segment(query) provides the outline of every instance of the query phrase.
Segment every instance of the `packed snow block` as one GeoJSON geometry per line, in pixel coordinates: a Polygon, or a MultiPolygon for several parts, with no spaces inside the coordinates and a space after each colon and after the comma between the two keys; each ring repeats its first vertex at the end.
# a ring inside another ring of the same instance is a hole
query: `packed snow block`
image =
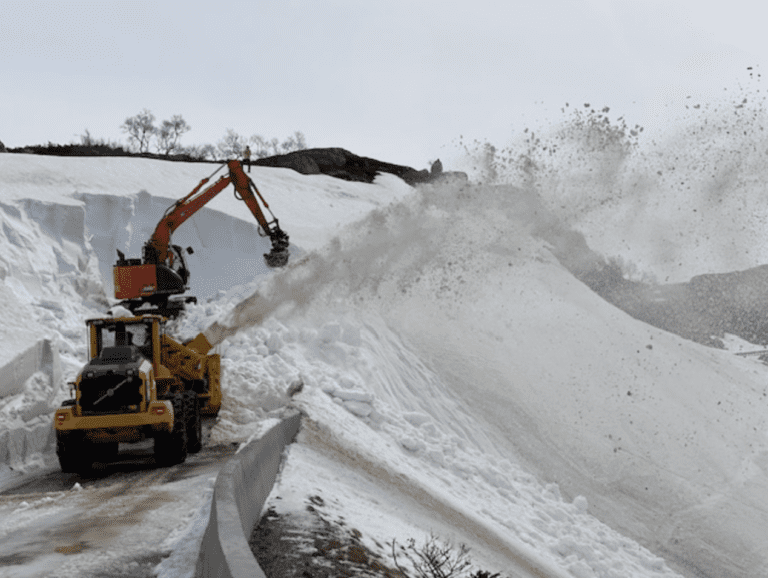
{"type": "Polygon", "coordinates": [[[218,475],[214,490],[209,521],[202,543],[196,567],[195,577],[238,578],[266,577],[255,559],[248,543],[248,538],[259,519],[265,502],[271,491],[276,479],[285,446],[292,442],[298,431],[301,421],[301,414],[295,414],[274,427],[259,439],[252,442],[227,462],[218,475]]]}
{"type": "Polygon", "coordinates": [[[61,378],[61,368],[58,347],[51,339],[41,339],[0,367],[0,399],[9,395],[20,393],[24,390],[24,386],[28,379],[35,373],[41,371],[50,377],[52,387],[50,395],[54,395],[61,378]]]}

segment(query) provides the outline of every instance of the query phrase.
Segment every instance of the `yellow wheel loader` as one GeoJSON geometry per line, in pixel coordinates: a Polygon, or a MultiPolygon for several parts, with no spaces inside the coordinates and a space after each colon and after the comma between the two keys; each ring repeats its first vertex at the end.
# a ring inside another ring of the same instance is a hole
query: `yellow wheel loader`
{"type": "Polygon", "coordinates": [[[165,333],[165,318],[158,315],[144,315],[134,317],[100,318],[87,321],[89,340],[89,360],[71,385],[75,397],[64,402],[54,415],[58,457],[63,472],[87,473],[95,462],[110,462],[117,455],[119,443],[138,442],[153,437],[155,460],[159,465],[166,466],[183,462],[188,454],[200,451],[202,444],[201,416],[216,416],[221,406],[220,355],[209,353],[212,347],[202,332],[191,342],[179,343],[165,333]]]}

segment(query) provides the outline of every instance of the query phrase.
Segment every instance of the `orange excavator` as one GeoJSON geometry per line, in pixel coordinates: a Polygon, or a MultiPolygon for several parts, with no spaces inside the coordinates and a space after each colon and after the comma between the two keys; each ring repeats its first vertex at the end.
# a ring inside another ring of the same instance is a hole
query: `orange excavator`
{"type": "MultiPolygon", "coordinates": [[[[208,177],[204,178],[189,194],[168,208],[150,238],[143,246],[142,259],[126,259],[124,254],[118,250],[118,259],[113,269],[115,297],[122,300],[120,304],[134,312],[140,309],[140,313],[156,313],[168,317],[176,317],[183,309],[185,303],[196,302],[195,296],[172,300],[170,296],[183,294],[188,288],[189,273],[181,247],[170,242],[172,233],[207,203],[230,184],[234,185],[236,198],[243,200],[259,224],[258,235],[271,238],[272,250],[263,256],[268,267],[282,267],[287,264],[289,255],[289,236],[279,228],[278,221],[271,212],[268,205],[252,181],[243,170],[239,160],[231,160],[226,165],[230,172],[205,189],[201,189],[224,165],[208,177]],[[259,201],[270,214],[271,220],[266,218],[260,206],[259,201]]],[[[185,250],[192,255],[192,247],[185,250]]]]}

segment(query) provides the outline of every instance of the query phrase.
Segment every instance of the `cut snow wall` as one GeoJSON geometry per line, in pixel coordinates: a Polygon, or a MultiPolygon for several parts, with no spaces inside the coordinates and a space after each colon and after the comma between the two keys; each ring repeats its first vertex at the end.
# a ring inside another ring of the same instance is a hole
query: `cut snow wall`
{"type": "MultiPolygon", "coordinates": [[[[178,228],[173,234],[172,243],[184,248],[192,247],[194,254],[184,256],[191,272],[189,294],[202,299],[214,296],[235,286],[251,282],[255,277],[269,272],[262,255],[271,249],[270,239],[259,236],[257,224],[243,203],[243,218],[239,219],[209,208],[203,208],[178,228]]],[[[128,258],[140,258],[144,244],[151,236],[167,209],[175,203],[174,199],[152,196],[144,190],[132,196],[118,196],[98,194],[77,194],[77,198],[85,204],[86,226],[91,236],[90,241],[98,257],[100,273],[108,296],[114,296],[112,269],[120,249],[128,258]]]]}
{"type": "Polygon", "coordinates": [[[61,368],[58,347],[55,341],[47,339],[41,339],[0,368],[0,399],[9,395],[23,392],[26,381],[36,372],[43,372],[50,377],[52,388],[51,392],[53,397],[61,380],[61,368]]]}
{"type": "Polygon", "coordinates": [[[215,485],[209,522],[203,540],[195,574],[196,577],[239,578],[265,577],[254,556],[248,543],[248,537],[261,516],[261,512],[275,482],[285,446],[292,442],[298,431],[301,421],[301,414],[295,414],[269,430],[263,437],[251,443],[227,462],[220,472],[215,485]]]}

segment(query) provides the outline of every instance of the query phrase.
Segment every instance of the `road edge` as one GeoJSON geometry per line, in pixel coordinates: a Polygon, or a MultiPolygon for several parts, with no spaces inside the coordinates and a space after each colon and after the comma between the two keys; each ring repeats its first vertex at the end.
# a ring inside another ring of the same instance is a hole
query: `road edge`
{"type": "Polygon", "coordinates": [[[248,538],[260,517],[264,505],[276,480],[285,447],[293,441],[301,424],[301,414],[297,413],[284,419],[260,438],[249,444],[227,462],[218,474],[213,493],[210,516],[202,542],[194,574],[195,578],[242,578],[267,578],[256,560],[248,543],[248,538]]]}

